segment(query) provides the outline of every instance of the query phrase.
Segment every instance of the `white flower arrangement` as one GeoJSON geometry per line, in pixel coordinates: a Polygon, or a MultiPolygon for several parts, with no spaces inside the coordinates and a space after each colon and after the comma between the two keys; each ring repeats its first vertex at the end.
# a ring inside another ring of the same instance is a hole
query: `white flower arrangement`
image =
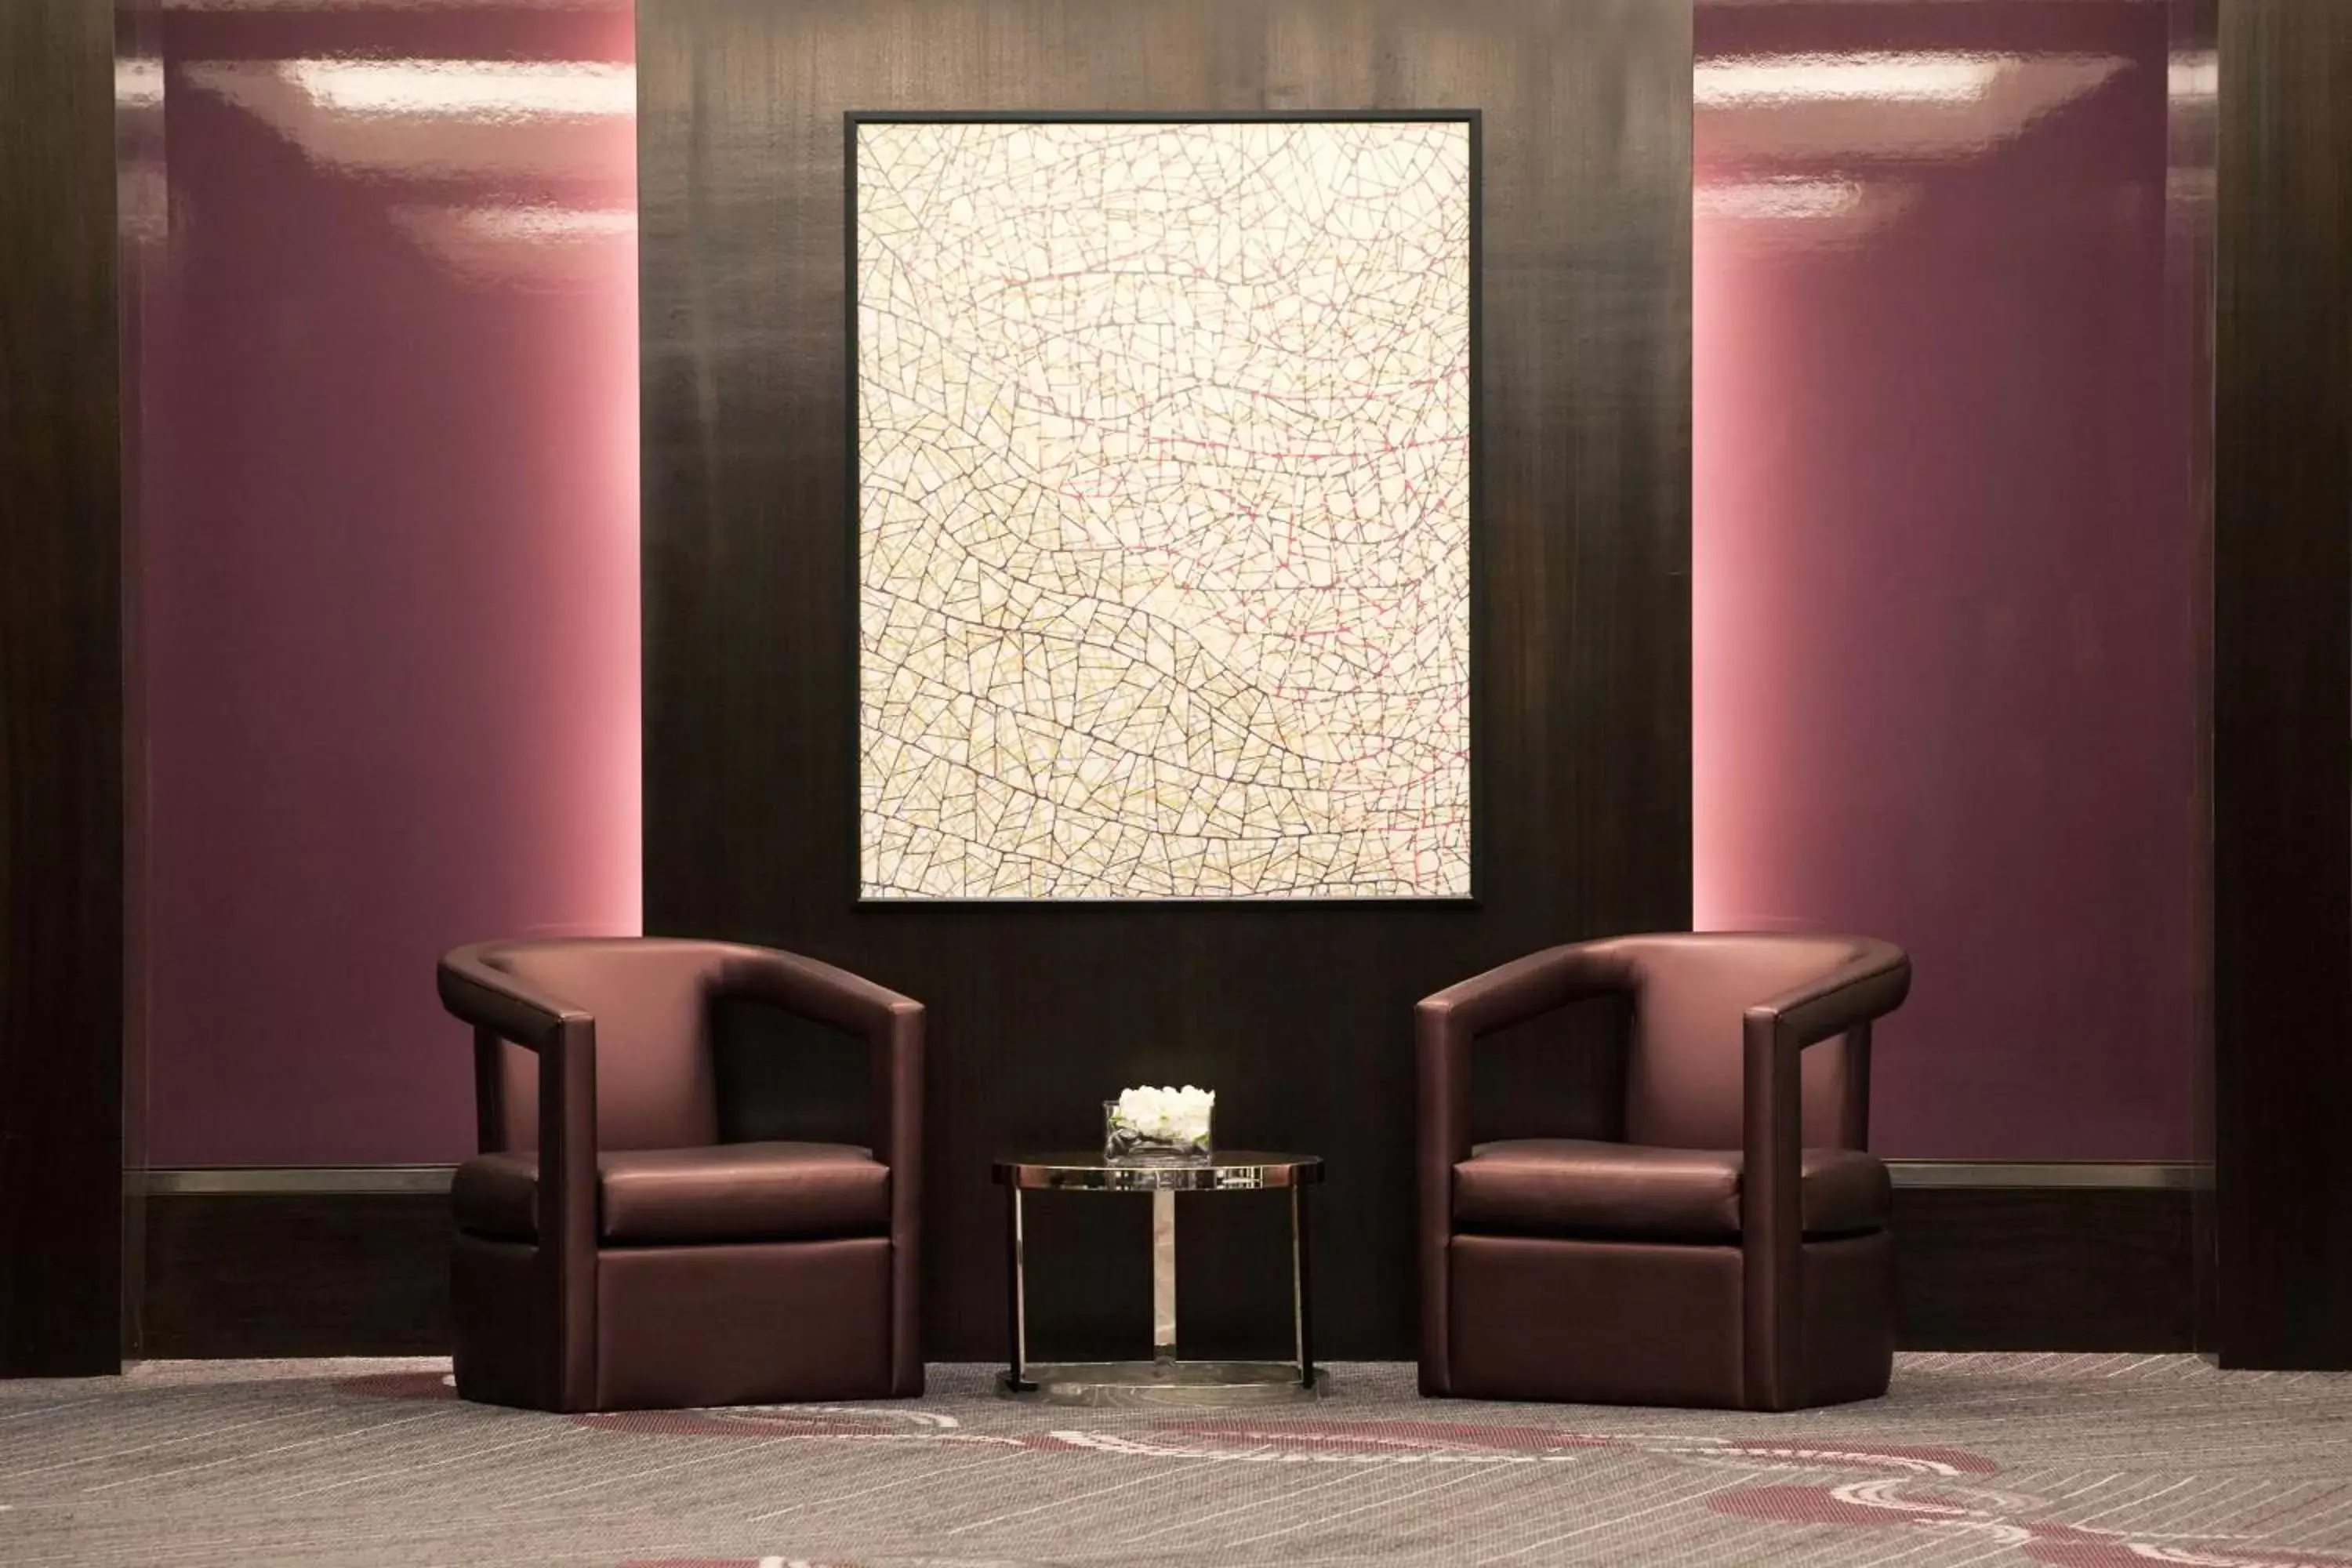
{"type": "Polygon", "coordinates": [[[1106,1101],[1106,1156],[1114,1159],[1157,1158],[1206,1158],[1210,1152],[1215,1092],[1187,1085],[1181,1089],[1143,1087],[1125,1089],[1115,1101],[1106,1101]]]}

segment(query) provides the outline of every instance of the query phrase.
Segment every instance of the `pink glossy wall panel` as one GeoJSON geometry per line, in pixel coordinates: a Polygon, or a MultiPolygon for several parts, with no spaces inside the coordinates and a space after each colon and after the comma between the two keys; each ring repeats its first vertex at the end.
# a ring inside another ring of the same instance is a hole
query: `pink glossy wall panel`
{"type": "Polygon", "coordinates": [[[1913,1000],[1884,1034],[1875,1070],[1876,1146],[1903,1156],[2095,1160],[2181,1158],[2189,1152],[2197,854],[2196,540],[2189,500],[2185,312],[2166,287],[2167,60],[2162,0],[1970,4],[1701,5],[1697,27],[1694,428],[1695,912],[1701,926],[1857,929],[1904,942],[1918,964],[1913,1000]]]}
{"type": "Polygon", "coordinates": [[[173,0],[164,32],[172,227],[143,340],[150,448],[136,612],[148,730],[146,947],[151,1160],[157,1164],[434,1162],[469,1152],[473,1115],[467,1037],[437,1009],[433,961],[454,942],[503,933],[633,931],[640,919],[633,20],[627,0],[483,5],[454,0],[173,0]]]}

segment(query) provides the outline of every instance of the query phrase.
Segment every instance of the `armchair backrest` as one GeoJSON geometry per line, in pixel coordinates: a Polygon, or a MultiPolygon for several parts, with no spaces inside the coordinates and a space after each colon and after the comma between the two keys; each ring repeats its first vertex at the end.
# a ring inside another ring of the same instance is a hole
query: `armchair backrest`
{"type": "MultiPolygon", "coordinates": [[[[581,938],[502,943],[482,951],[482,963],[515,976],[535,991],[591,1014],[595,1023],[598,1148],[609,1150],[696,1147],[717,1140],[715,1075],[709,1042],[708,997],[727,950],[710,943],[660,938],[581,938]]],[[[502,1047],[502,1090],[497,1110],[509,1150],[537,1148],[539,1063],[529,1050],[509,1044],[502,1047]]]]}
{"type": "MultiPolygon", "coordinates": [[[[1834,971],[1863,951],[1847,938],[1802,934],[1705,932],[1622,938],[1608,944],[1622,952],[1632,971],[1634,1013],[1627,1069],[1625,1136],[1630,1142],[1675,1147],[1736,1149],[1742,1145],[1744,1090],[1743,1016],[1746,1009],[1834,971]]],[[[1802,1057],[1804,1146],[1831,1147],[1842,1142],[1840,1122],[1848,1064],[1845,1037],[1820,1042],[1802,1057]]]]}

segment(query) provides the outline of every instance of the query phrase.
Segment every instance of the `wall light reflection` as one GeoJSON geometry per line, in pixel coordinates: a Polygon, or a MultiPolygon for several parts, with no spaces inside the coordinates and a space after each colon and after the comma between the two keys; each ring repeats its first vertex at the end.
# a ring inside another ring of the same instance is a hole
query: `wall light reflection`
{"type": "Polygon", "coordinates": [[[388,205],[388,216],[427,256],[479,281],[601,293],[629,263],[636,217],[632,205],[635,68],[610,59],[497,59],[465,57],[331,58],[301,56],[276,60],[196,60],[179,68],[187,85],[235,105],[297,144],[316,163],[341,172],[434,187],[388,205]]]}
{"type": "Polygon", "coordinates": [[[335,59],[299,58],[278,61],[193,60],[179,68],[186,83],[252,114],[322,164],[349,171],[388,173],[404,178],[562,180],[603,187],[613,184],[614,170],[634,167],[634,68],[604,60],[514,61],[464,58],[335,59]]]}
{"type": "Polygon", "coordinates": [[[1863,189],[1856,182],[1791,177],[1723,184],[1700,184],[1694,191],[1694,210],[1704,215],[1734,218],[1815,219],[1843,216],[1861,206],[1863,189]]]}
{"type": "Polygon", "coordinates": [[[2176,101],[2209,102],[2216,99],[2218,92],[2218,56],[2213,50],[2185,50],[2170,55],[2168,63],[2168,97],[2176,101]]]}
{"type": "Polygon", "coordinates": [[[1811,251],[1851,247],[1886,227],[1915,207],[1922,190],[1916,179],[1857,178],[1835,172],[1781,175],[1702,171],[1694,189],[1695,247],[1795,248],[1811,251]]]}
{"type": "Polygon", "coordinates": [[[428,256],[478,283],[545,290],[593,291],[633,285],[636,214],[631,209],[568,206],[548,203],[490,204],[472,205],[405,205],[391,208],[393,222],[428,256]]]}
{"type": "Polygon", "coordinates": [[[2124,73],[2131,63],[2119,54],[1949,51],[1748,54],[1702,60],[1694,67],[1695,109],[1707,125],[1706,140],[1717,158],[1787,162],[1827,159],[1891,161],[1975,156],[2012,141],[2044,116],[2124,73]]]}
{"type": "Polygon", "coordinates": [[[1694,99],[1700,107],[1811,101],[1963,102],[1984,97],[2015,58],[1968,53],[1857,53],[1735,56],[1699,63],[1694,67],[1694,99]]]}
{"type": "Polygon", "coordinates": [[[322,109],[365,116],[425,116],[495,121],[538,117],[574,119],[635,115],[635,68],[609,62],[440,59],[362,60],[310,58],[282,61],[274,68],[322,109]]]}
{"type": "Polygon", "coordinates": [[[126,110],[149,110],[160,108],[164,101],[164,76],[162,59],[150,56],[127,56],[117,58],[114,73],[114,94],[117,107],[126,110]]]}
{"type": "Polygon", "coordinates": [[[636,215],[633,210],[570,208],[548,205],[532,205],[490,206],[456,209],[452,216],[459,227],[489,239],[522,239],[625,237],[636,232],[636,215]]]}

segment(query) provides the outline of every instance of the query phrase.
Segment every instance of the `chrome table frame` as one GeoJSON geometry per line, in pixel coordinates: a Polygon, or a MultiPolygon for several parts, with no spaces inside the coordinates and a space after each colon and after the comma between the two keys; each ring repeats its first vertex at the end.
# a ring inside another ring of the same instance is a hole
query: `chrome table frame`
{"type": "Polygon", "coordinates": [[[1223,1405],[1316,1396],[1324,1385],[1312,1357],[1307,1186],[1323,1180],[1324,1167],[1318,1156],[1232,1151],[1189,1162],[1108,1161],[1099,1154],[1055,1154],[997,1161],[992,1178],[1006,1189],[1008,1205],[1009,1370],[997,1380],[1001,1393],[1066,1404],[1103,1405],[1139,1404],[1223,1405]],[[1033,1365],[1028,1357],[1024,1194],[1030,1191],[1149,1193],[1152,1202],[1153,1359],[1149,1362],[1033,1365]],[[1175,1194],[1288,1189],[1295,1357],[1291,1362],[1206,1362],[1181,1360],[1177,1354],[1175,1194]]]}

